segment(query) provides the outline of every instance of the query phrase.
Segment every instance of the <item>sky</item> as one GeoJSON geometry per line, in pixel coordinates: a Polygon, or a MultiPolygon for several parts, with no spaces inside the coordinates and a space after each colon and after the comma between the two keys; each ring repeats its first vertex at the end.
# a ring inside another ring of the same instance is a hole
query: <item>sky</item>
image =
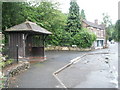
{"type": "MultiPolygon", "coordinates": [[[[120,0],[76,0],[80,8],[81,9],[79,10],[84,9],[86,17],[87,20],[91,22],[94,22],[95,19],[98,19],[98,23],[101,23],[102,21],[103,16],[102,13],[104,13],[110,16],[110,18],[113,24],[115,24],[118,19],[118,3],[120,0]]],[[[60,3],[59,9],[60,7],[60,10],[64,13],[68,13],[69,11],[70,4],[70,0],[49,0],[47,1],[58,2],[60,3]]],[[[35,0],[27,0],[29,1],[33,1],[35,0]]],[[[40,1],[41,0],[36,0],[36,1],[40,1]]],[[[45,0],[42,0],[43,1],[45,0]]]]}
{"type": "MultiPolygon", "coordinates": [[[[117,19],[118,21],[118,4],[119,0],[76,0],[80,8],[81,9],[79,10],[84,9],[86,15],[86,19],[89,21],[94,22],[95,18],[96,20],[97,18],[99,23],[102,22],[102,13],[105,13],[109,15],[111,20],[112,20],[112,22],[114,25],[117,19]]],[[[69,11],[70,4],[70,0],[54,0],[55,1],[60,3],[60,11],[61,9],[63,13],[68,13],[69,11]]],[[[50,0],[52,1],[54,1],[52,0],[50,0]]]]}

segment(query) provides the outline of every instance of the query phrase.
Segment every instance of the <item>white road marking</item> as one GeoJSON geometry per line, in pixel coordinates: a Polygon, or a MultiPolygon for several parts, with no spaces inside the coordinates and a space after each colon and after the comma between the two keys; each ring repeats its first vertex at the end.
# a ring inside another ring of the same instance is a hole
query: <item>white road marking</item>
{"type": "Polygon", "coordinates": [[[57,76],[57,74],[56,76],[53,72],[53,75],[59,82],[63,87],[67,89],[67,88],[64,84],[57,76]]]}

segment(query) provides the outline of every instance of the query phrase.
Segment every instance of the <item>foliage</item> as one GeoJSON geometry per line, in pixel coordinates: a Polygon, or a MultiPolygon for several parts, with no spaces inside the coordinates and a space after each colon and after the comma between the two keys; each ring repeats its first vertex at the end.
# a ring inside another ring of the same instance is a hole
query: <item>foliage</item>
{"type": "Polygon", "coordinates": [[[86,19],[86,16],[84,10],[82,9],[80,14],[80,18],[81,20],[86,19]]]}
{"type": "Polygon", "coordinates": [[[2,55],[0,58],[0,67],[4,67],[3,68],[15,62],[14,61],[13,59],[7,59],[6,61],[6,56],[3,57],[2,55]]]}
{"type": "Polygon", "coordinates": [[[31,17],[31,18],[30,20],[35,22],[39,25],[43,27],[52,32],[52,35],[48,36],[48,39],[46,40],[46,44],[58,45],[61,44],[61,41],[63,37],[61,36],[63,36],[63,32],[66,20],[66,15],[61,12],[61,11],[57,9],[57,5],[58,5],[57,3],[53,4],[52,2],[41,2],[39,6],[37,7],[36,7],[35,11],[36,9],[36,13],[34,13],[35,15],[31,17]]]}
{"type": "Polygon", "coordinates": [[[116,22],[114,32],[113,31],[112,35],[115,41],[120,41],[120,20],[116,20],[118,21],[116,22]]]}
{"type": "Polygon", "coordinates": [[[19,24],[25,20],[26,19],[22,16],[23,14],[22,15],[23,11],[23,8],[22,3],[18,2],[3,2],[2,9],[2,24],[3,22],[2,29],[5,30],[6,28],[10,28],[10,27],[15,25],[18,24],[19,24]]]}
{"type": "Polygon", "coordinates": [[[4,80],[4,76],[2,72],[2,66],[5,64],[2,62],[3,60],[5,58],[0,55],[0,80],[1,78],[0,83],[0,89],[4,88],[4,82],[3,84],[4,80]]]}
{"type": "Polygon", "coordinates": [[[106,25],[104,26],[107,27],[109,26],[112,25],[112,22],[109,15],[104,13],[102,14],[103,16],[103,20],[102,24],[106,25]]]}
{"type": "MultiPolygon", "coordinates": [[[[52,38],[52,40],[51,41],[47,41],[46,40],[47,44],[51,44],[58,45],[62,36],[62,34],[60,34],[64,28],[66,20],[66,15],[64,14],[59,10],[58,9],[58,3],[54,3],[47,1],[43,1],[41,2],[40,3],[40,4],[31,5],[31,3],[22,3],[18,2],[20,3],[10,2],[4,2],[3,5],[3,25],[2,29],[5,30],[7,28],[14,26],[14,25],[19,24],[25,21],[26,19],[30,21],[35,22],[39,25],[45,28],[53,33],[53,35],[49,36],[48,37],[48,38],[52,38]]],[[[6,38],[6,43],[8,42],[7,39],[7,35],[6,38]]]]}
{"type": "Polygon", "coordinates": [[[10,59],[6,60],[6,56],[4,56],[0,55],[0,68],[1,66],[0,71],[0,80],[1,78],[0,83],[0,89],[5,87],[5,84],[7,77],[5,77],[5,76],[2,72],[2,68],[6,67],[8,65],[12,64],[14,60],[12,59],[10,59]]]}
{"type": "MultiPolygon", "coordinates": [[[[27,19],[28,20],[36,23],[47,30],[52,32],[52,35],[49,35],[46,40],[46,45],[64,46],[68,46],[78,43],[77,37],[77,34],[79,37],[79,33],[82,35],[88,35],[86,38],[88,37],[88,39],[91,35],[89,36],[88,32],[86,31],[79,32],[82,30],[81,29],[81,23],[80,16],[79,7],[76,1],[74,0],[73,0],[70,2],[70,6],[71,5],[69,10],[69,14],[65,14],[63,13],[58,9],[59,3],[54,3],[50,1],[42,1],[39,3],[33,5],[32,3],[28,3],[14,2],[4,2],[3,5],[3,25],[2,29],[3,29],[3,32],[6,36],[5,41],[8,42],[7,39],[7,35],[4,31],[7,28],[9,28],[17,24],[19,24],[23,22],[27,19]],[[74,38],[74,34],[75,36],[75,41],[74,38]],[[86,32],[86,34],[84,33],[86,32]]],[[[85,15],[84,10],[81,10],[81,17],[84,18],[85,18],[85,15]]],[[[86,47],[91,45],[83,45],[85,46],[80,46],[82,47],[86,47]]],[[[86,41],[90,42],[89,40],[86,41]]],[[[80,40],[79,38],[78,39],[80,40]]]]}
{"type": "Polygon", "coordinates": [[[24,10],[24,6],[26,6],[22,4],[24,3],[18,2],[3,2],[2,7],[2,30],[4,35],[5,33],[5,42],[3,43],[7,43],[8,41],[7,33],[6,33],[3,31],[7,28],[9,28],[15,25],[22,23],[24,20],[25,22],[25,17],[22,15],[25,15],[24,10]]]}
{"type": "Polygon", "coordinates": [[[71,0],[70,5],[69,12],[67,20],[66,31],[70,32],[73,37],[77,32],[79,32],[79,31],[81,28],[81,23],[80,18],[79,7],[76,1],[75,0],[71,0]]]}
{"type": "Polygon", "coordinates": [[[117,20],[116,24],[114,26],[112,23],[110,17],[106,14],[103,13],[104,18],[103,16],[103,22],[102,22],[106,27],[106,40],[109,40],[110,41],[114,39],[116,41],[120,41],[120,35],[119,31],[120,27],[119,29],[120,24],[120,20],[117,20]]]}
{"type": "Polygon", "coordinates": [[[93,43],[96,39],[96,35],[93,33],[84,28],[83,28],[81,32],[77,33],[74,37],[74,45],[75,43],[78,47],[83,48],[91,47],[93,43]]]}
{"type": "Polygon", "coordinates": [[[111,25],[106,28],[107,32],[106,30],[108,40],[110,41],[114,39],[114,35],[113,37],[114,34],[113,34],[115,30],[115,26],[113,25],[111,25]]]}
{"type": "Polygon", "coordinates": [[[61,39],[62,40],[61,43],[62,45],[60,46],[70,46],[74,43],[72,43],[74,40],[72,36],[71,38],[71,33],[68,32],[64,30],[62,35],[63,35],[61,39]]]}
{"type": "Polygon", "coordinates": [[[106,37],[105,42],[105,46],[107,46],[107,40],[111,40],[111,36],[110,33],[111,35],[110,31],[111,32],[109,27],[113,26],[112,25],[112,22],[109,15],[104,13],[102,14],[103,16],[103,20],[102,24],[105,25],[105,35],[106,33],[105,37],[106,35],[105,39],[106,37]]]}

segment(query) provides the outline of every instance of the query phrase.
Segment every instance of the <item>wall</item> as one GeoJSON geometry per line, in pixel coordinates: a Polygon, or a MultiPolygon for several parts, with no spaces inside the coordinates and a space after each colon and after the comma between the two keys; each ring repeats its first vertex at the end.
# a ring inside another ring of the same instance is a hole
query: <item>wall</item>
{"type": "Polygon", "coordinates": [[[17,53],[17,49],[16,45],[18,45],[18,55],[22,57],[23,55],[24,57],[23,53],[24,55],[23,44],[23,38],[22,33],[12,32],[13,33],[9,33],[9,53],[8,51],[9,58],[11,58],[16,59],[17,53]]]}

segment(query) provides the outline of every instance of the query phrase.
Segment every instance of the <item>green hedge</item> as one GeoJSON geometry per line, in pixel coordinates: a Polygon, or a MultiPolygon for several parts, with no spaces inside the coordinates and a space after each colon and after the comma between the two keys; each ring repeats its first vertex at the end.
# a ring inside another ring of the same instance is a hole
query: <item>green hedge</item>
{"type": "Polygon", "coordinates": [[[74,39],[74,45],[75,43],[78,47],[82,48],[86,48],[91,47],[93,43],[96,39],[96,35],[88,30],[84,28],[73,37],[74,39]]]}

